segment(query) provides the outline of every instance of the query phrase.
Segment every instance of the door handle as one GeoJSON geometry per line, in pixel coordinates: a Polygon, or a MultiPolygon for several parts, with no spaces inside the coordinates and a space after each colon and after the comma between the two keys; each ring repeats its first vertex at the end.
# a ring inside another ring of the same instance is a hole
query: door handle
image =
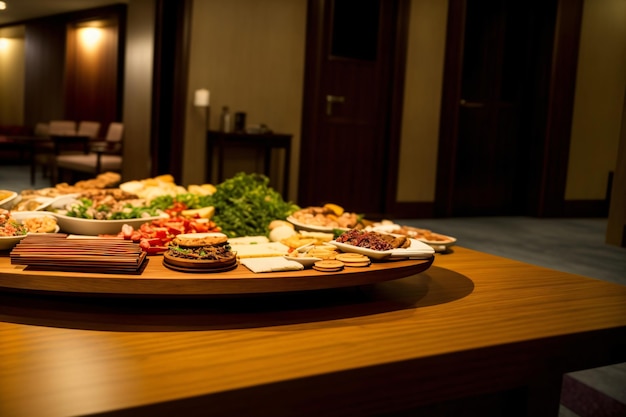
{"type": "Polygon", "coordinates": [[[460,105],[463,107],[470,108],[482,108],[485,106],[484,103],[480,102],[474,102],[466,101],[465,99],[461,99],[460,101],[460,105]]]}
{"type": "Polygon", "coordinates": [[[327,95],[326,98],[326,114],[329,116],[333,115],[332,114],[332,110],[333,104],[338,103],[344,103],[345,101],[345,97],[343,96],[327,95]]]}

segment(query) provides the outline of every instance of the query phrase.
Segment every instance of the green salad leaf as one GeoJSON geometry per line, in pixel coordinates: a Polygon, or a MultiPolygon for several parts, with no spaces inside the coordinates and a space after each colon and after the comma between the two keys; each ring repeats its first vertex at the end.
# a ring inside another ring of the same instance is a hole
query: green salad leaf
{"type": "Polygon", "coordinates": [[[86,219],[105,220],[109,220],[132,219],[159,215],[159,210],[151,206],[147,207],[139,206],[134,206],[129,203],[115,209],[111,205],[101,204],[94,208],[94,201],[88,198],[80,198],[78,201],[69,205],[65,214],[70,217],[86,219]]]}
{"type": "Polygon", "coordinates": [[[256,173],[248,174],[241,172],[217,185],[215,193],[207,197],[206,205],[215,206],[215,214],[213,219],[226,235],[230,237],[255,236],[267,236],[269,232],[268,227],[271,221],[278,219],[284,219],[301,208],[295,204],[284,200],[280,193],[269,186],[269,177],[256,173]]]}
{"type": "Polygon", "coordinates": [[[209,201],[211,196],[205,195],[200,195],[192,193],[182,193],[175,196],[168,195],[164,195],[156,197],[150,202],[150,207],[155,209],[164,210],[168,209],[174,206],[175,203],[183,203],[187,208],[192,209],[207,207],[211,205],[209,201]]]}

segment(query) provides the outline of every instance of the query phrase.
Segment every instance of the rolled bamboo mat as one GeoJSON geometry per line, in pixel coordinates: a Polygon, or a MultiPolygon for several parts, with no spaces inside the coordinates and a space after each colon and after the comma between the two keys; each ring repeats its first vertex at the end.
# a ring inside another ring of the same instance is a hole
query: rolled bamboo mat
{"type": "Polygon", "coordinates": [[[29,235],[18,243],[10,253],[11,264],[22,265],[28,265],[31,269],[82,272],[115,273],[137,273],[142,270],[146,261],[146,252],[142,251],[138,243],[122,239],[101,238],[97,237],[81,239],[67,239],[68,234],[58,233],[29,235]]]}

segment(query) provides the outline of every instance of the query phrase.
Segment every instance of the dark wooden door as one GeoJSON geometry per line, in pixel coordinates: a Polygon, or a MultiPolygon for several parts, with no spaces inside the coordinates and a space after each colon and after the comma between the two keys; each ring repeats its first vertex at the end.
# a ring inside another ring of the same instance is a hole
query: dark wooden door
{"type": "Polygon", "coordinates": [[[390,110],[395,87],[392,76],[397,57],[395,50],[399,0],[310,0],[309,5],[306,73],[298,203],[303,206],[316,205],[332,202],[344,206],[347,210],[370,214],[385,212],[390,153],[397,152],[397,144],[390,131],[390,110]]]}
{"type": "Polygon", "coordinates": [[[558,210],[563,197],[573,102],[582,2],[554,0],[513,1],[509,0],[450,0],[442,105],[435,214],[440,216],[495,215],[544,215],[558,210]]]}
{"type": "Polygon", "coordinates": [[[520,214],[521,205],[519,199],[525,196],[523,177],[528,177],[529,161],[526,154],[521,151],[522,141],[526,139],[521,122],[525,104],[525,95],[533,81],[529,74],[529,59],[532,55],[532,8],[520,2],[505,0],[469,0],[466,7],[461,88],[461,97],[459,101],[459,117],[457,157],[453,196],[453,215],[507,215],[520,214]]]}

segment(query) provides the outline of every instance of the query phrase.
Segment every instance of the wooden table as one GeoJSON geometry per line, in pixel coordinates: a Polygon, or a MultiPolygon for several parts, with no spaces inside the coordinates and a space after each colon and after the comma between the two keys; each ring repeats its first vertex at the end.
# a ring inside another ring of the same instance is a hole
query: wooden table
{"type": "Polygon", "coordinates": [[[433,266],[421,274],[364,287],[257,296],[168,299],[53,297],[28,293],[0,292],[0,414],[4,417],[36,416],[43,417],[90,415],[107,416],[307,416],[442,415],[557,416],[562,373],[626,361],[626,287],[455,247],[452,254],[437,254],[433,266]]]}
{"type": "MultiPolygon", "coordinates": [[[[37,153],[45,148],[45,153],[49,153],[52,155],[57,155],[63,150],[68,148],[73,150],[76,146],[85,153],[88,153],[91,137],[82,135],[53,135],[51,136],[0,136],[0,145],[4,147],[11,147],[19,150],[28,152],[30,161],[30,176],[31,184],[35,184],[35,180],[37,161],[37,153]]],[[[52,171],[51,180],[51,186],[56,184],[55,173],[52,171]]]]}
{"type": "Polygon", "coordinates": [[[30,180],[32,185],[35,185],[36,165],[36,153],[38,145],[51,141],[48,137],[44,136],[4,136],[0,138],[0,144],[5,147],[9,147],[20,150],[22,152],[26,151],[29,155],[30,167],[30,180]]]}
{"type": "Polygon", "coordinates": [[[244,147],[262,149],[264,153],[264,175],[270,178],[271,160],[271,153],[273,149],[284,149],[285,153],[283,168],[283,195],[285,199],[288,194],[289,186],[292,135],[276,133],[255,133],[233,132],[207,131],[206,162],[207,166],[206,177],[206,181],[212,183],[213,159],[213,154],[215,147],[217,150],[217,182],[224,182],[224,159],[225,149],[229,147],[244,147]]]}

